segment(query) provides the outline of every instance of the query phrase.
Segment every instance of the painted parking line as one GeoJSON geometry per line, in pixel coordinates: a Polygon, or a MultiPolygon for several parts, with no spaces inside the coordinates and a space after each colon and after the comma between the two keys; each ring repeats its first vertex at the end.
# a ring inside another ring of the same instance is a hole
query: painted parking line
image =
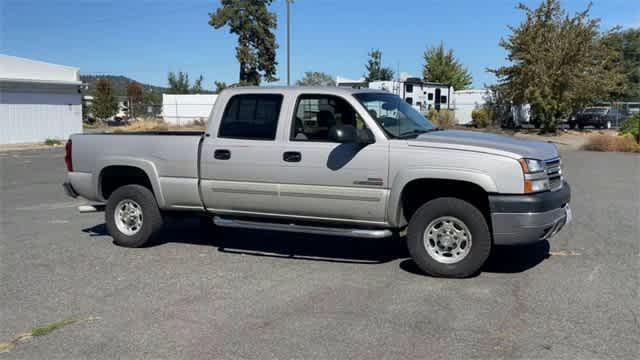
{"type": "Polygon", "coordinates": [[[15,208],[16,211],[25,211],[48,210],[53,210],[69,208],[77,207],[83,203],[74,201],[72,202],[61,202],[44,204],[40,204],[28,206],[24,206],[15,208]]]}

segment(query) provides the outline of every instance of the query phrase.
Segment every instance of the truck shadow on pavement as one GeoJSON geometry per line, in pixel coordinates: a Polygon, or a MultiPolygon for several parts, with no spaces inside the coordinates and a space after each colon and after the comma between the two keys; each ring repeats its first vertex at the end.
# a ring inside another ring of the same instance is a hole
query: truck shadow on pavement
{"type": "MultiPolygon", "coordinates": [[[[185,244],[217,247],[220,252],[231,254],[324,262],[366,264],[381,264],[401,259],[400,268],[405,271],[416,274],[424,275],[410,258],[403,238],[396,236],[386,239],[377,240],[268,231],[207,227],[200,226],[199,220],[186,218],[168,221],[163,230],[148,247],[161,246],[168,243],[181,243],[185,244]]],[[[492,254],[483,268],[481,272],[508,273],[516,273],[525,271],[537,265],[549,257],[549,242],[543,241],[531,245],[518,247],[496,246],[492,254]]],[[[104,223],[81,230],[93,237],[106,237],[111,241],[104,223]]]]}

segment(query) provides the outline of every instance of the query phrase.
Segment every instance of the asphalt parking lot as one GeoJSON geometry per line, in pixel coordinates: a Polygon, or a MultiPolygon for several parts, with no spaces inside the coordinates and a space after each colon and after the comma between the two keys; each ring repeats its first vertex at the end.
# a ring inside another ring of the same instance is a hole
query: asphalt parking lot
{"type": "Polygon", "coordinates": [[[116,247],[105,233],[102,214],[78,214],[75,207],[81,203],[65,196],[60,186],[65,176],[62,149],[0,153],[1,192],[0,199],[0,343],[37,326],[68,318],[93,318],[20,343],[0,359],[233,358],[413,358],[426,359],[465,358],[636,358],[640,352],[640,155],[580,152],[563,152],[565,171],[572,185],[574,221],[552,240],[525,248],[498,248],[481,274],[468,280],[437,279],[418,274],[399,239],[379,241],[226,229],[202,230],[195,219],[175,220],[167,227],[157,245],[139,250],[116,247]]]}

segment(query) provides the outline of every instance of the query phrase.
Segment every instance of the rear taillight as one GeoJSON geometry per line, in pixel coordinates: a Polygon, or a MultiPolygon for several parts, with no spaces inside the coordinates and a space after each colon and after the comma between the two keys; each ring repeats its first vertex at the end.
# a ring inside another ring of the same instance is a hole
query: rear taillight
{"type": "Polygon", "coordinates": [[[69,172],[73,172],[72,155],[72,141],[73,140],[69,139],[66,144],[65,147],[65,158],[64,156],[66,167],[69,172]]]}

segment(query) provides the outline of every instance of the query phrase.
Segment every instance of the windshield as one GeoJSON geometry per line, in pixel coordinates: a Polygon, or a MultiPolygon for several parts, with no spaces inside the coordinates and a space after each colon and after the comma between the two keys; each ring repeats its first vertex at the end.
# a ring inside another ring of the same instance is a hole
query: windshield
{"type": "Polygon", "coordinates": [[[397,95],[380,93],[361,93],[353,95],[368,111],[373,118],[384,130],[388,134],[394,138],[413,138],[423,133],[438,130],[428,119],[397,95]]]}

